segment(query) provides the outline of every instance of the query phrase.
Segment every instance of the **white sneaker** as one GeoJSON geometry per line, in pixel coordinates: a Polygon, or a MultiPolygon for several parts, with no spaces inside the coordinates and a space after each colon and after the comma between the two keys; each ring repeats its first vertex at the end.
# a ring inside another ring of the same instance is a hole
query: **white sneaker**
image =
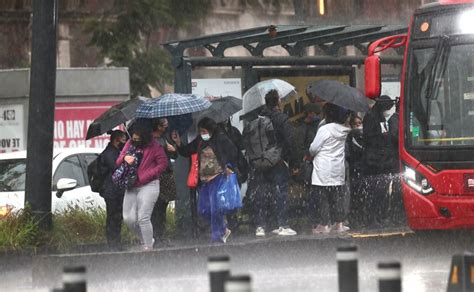
{"type": "Polygon", "coordinates": [[[221,241],[224,243],[228,242],[227,241],[227,240],[231,234],[231,230],[227,228],[226,229],[225,234],[221,237],[221,241]]]}
{"type": "Polygon", "coordinates": [[[256,236],[259,237],[265,237],[265,231],[263,227],[257,227],[256,232],[256,236]]]}
{"type": "Polygon", "coordinates": [[[336,224],[332,227],[331,231],[338,233],[345,233],[351,229],[349,227],[344,225],[341,222],[340,224],[336,224]]]}
{"type": "Polygon", "coordinates": [[[297,235],[297,232],[292,229],[288,227],[288,228],[281,227],[277,230],[279,231],[278,234],[280,236],[293,236],[297,235]]]}

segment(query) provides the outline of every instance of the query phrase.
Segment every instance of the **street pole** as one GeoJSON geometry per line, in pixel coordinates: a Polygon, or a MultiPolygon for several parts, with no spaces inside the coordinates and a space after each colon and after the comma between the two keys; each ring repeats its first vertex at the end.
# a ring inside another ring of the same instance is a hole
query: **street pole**
{"type": "Polygon", "coordinates": [[[33,5],[30,86],[28,120],[27,155],[25,196],[33,214],[39,220],[40,228],[47,229],[51,228],[51,193],[54,119],[55,99],[56,67],[56,50],[58,11],[57,0],[34,0],[33,5]]]}

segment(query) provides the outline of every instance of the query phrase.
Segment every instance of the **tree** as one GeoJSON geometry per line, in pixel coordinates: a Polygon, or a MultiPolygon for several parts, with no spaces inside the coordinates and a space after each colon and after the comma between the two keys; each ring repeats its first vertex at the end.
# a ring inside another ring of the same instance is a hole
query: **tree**
{"type": "Polygon", "coordinates": [[[162,91],[165,85],[172,80],[173,73],[169,55],[160,45],[153,42],[153,37],[161,28],[181,28],[193,23],[204,17],[210,7],[211,0],[114,0],[113,9],[99,19],[95,18],[88,21],[86,25],[86,31],[92,35],[89,45],[98,47],[101,56],[110,60],[106,65],[118,67],[128,67],[130,74],[131,92],[132,96],[142,95],[151,96],[149,85],[162,91]]]}

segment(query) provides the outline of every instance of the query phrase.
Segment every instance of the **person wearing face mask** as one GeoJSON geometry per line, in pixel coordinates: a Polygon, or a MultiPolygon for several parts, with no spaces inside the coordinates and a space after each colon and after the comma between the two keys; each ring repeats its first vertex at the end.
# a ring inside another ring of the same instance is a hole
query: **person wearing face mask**
{"type": "Polygon", "coordinates": [[[389,190],[391,182],[391,174],[393,173],[394,165],[398,163],[397,159],[398,149],[397,143],[394,139],[398,139],[398,130],[397,123],[393,123],[397,116],[396,114],[395,101],[386,95],[382,95],[376,101],[375,105],[367,114],[364,118],[363,125],[363,171],[366,188],[365,190],[366,202],[364,202],[366,210],[365,214],[369,225],[373,225],[377,227],[385,227],[387,224],[387,219],[389,204],[389,190]]]}
{"type": "Polygon", "coordinates": [[[172,142],[168,134],[168,120],[165,118],[158,118],[153,120],[153,138],[163,147],[168,158],[168,167],[162,175],[160,179],[160,195],[156,203],[152,214],[151,221],[153,226],[154,238],[161,241],[165,241],[164,237],[164,233],[166,225],[166,214],[167,208],[170,202],[176,199],[176,187],[174,179],[174,174],[173,167],[171,163],[171,159],[177,159],[177,150],[172,144],[172,142]]]}
{"type": "Polygon", "coordinates": [[[120,249],[121,240],[122,212],[123,207],[124,191],[117,187],[112,181],[112,174],[116,168],[115,162],[124,146],[126,142],[126,134],[122,131],[118,130],[115,130],[107,132],[110,136],[110,141],[105,149],[100,156],[100,170],[103,175],[104,173],[104,182],[102,190],[99,194],[104,198],[106,205],[106,224],[105,229],[107,241],[110,249],[115,250],[120,249]]]}
{"type": "Polygon", "coordinates": [[[213,197],[212,190],[217,191],[218,176],[223,175],[228,175],[234,172],[233,167],[237,166],[237,148],[227,135],[223,131],[211,118],[205,117],[198,122],[199,136],[187,145],[183,145],[180,137],[178,133],[174,131],[171,136],[173,141],[176,143],[179,154],[185,157],[190,157],[193,153],[198,153],[199,171],[199,178],[198,193],[200,194],[199,201],[199,205],[204,205],[209,206],[210,211],[201,214],[209,223],[211,227],[211,241],[227,243],[226,242],[232,231],[226,227],[225,220],[225,214],[213,208],[212,199],[213,197]],[[202,194],[207,194],[205,198],[202,194]]]}
{"type": "Polygon", "coordinates": [[[154,242],[153,233],[153,227],[150,220],[154,206],[160,194],[160,178],[162,174],[168,167],[168,159],[162,146],[156,140],[152,138],[152,125],[151,120],[145,119],[137,119],[130,129],[131,138],[125,145],[116,162],[116,165],[121,167],[123,163],[131,169],[134,169],[134,178],[128,178],[123,207],[123,215],[124,221],[132,232],[134,232],[141,241],[142,249],[146,251],[153,249],[154,242]]]}

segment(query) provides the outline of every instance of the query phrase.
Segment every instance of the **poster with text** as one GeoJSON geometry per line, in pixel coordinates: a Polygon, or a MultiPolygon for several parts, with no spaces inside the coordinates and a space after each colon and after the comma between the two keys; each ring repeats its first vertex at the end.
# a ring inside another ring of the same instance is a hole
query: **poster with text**
{"type": "Polygon", "coordinates": [[[119,102],[81,102],[69,103],[56,103],[54,129],[54,147],[57,148],[91,147],[96,148],[105,148],[109,140],[109,135],[104,135],[87,140],[85,139],[89,125],[98,117],[112,106],[119,102]]]}
{"type": "Polygon", "coordinates": [[[25,150],[26,147],[24,133],[27,131],[24,128],[24,109],[23,105],[19,104],[15,104],[11,105],[0,105],[0,153],[11,152],[25,150]]]}
{"type": "MultiPolygon", "coordinates": [[[[192,93],[207,97],[211,99],[220,97],[231,96],[241,99],[242,97],[241,78],[222,78],[220,79],[192,79],[192,93]]],[[[242,132],[243,126],[239,119],[240,111],[232,116],[232,122],[233,126],[237,127],[242,132]]]]}

